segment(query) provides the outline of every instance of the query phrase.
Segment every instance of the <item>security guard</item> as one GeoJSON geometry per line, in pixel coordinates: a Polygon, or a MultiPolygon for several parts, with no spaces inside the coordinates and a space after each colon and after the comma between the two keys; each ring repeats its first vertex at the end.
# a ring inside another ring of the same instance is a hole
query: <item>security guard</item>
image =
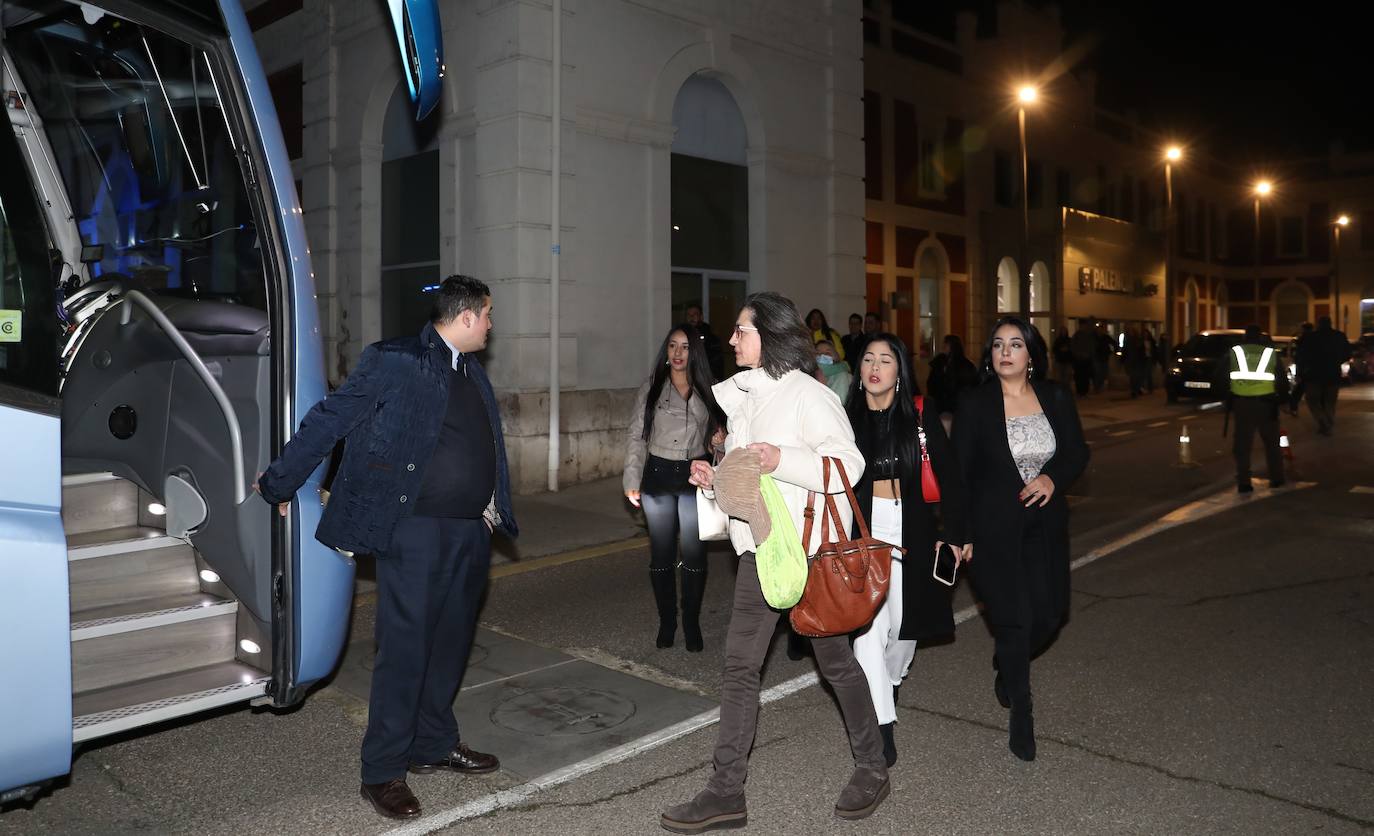
{"type": "Polygon", "coordinates": [[[1233,347],[1230,356],[1230,406],[1236,419],[1233,446],[1238,489],[1241,494],[1252,492],[1250,461],[1255,431],[1259,432],[1266,454],[1271,488],[1281,487],[1285,482],[1278,424],[1278,411],[1281,398],[1287,391],[1287,374],[1280,370],[1277,353],[1270,339],[1255,324],[1246,328],[1241,343],[1233,347]]]}

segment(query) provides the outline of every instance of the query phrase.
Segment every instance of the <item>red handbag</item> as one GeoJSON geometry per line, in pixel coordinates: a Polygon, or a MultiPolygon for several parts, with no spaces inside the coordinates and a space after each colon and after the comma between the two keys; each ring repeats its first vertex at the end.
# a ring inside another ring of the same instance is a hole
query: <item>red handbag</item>
{"type": "Polygon", "coordinates": [[[914,397],[917,416],[917,423],[920,460],[920,471],[922,494],[925,503],[940,503],[940,488],[929,457],[927,442],[923,421],[923,408],[924,396],[918,395],[914,397]]]}
{"type": "MultiPolygon", "coordinates": [[[[801,599],[791,610],[789,617],[794,630],[800,635],[815,637],[845,635],[870,623],[887,594],[890,583],[892,552],[901,548],[872,538],[841,462],[837,458],[835,462],[860,531],[860,540],[831,539],[830,525],[833,518],[836,539],[846,537],[833,495],[823,494],[821,543],[816,555],[808,560],[808,575],[801,599]]],[[[804,547],[809,541],[815,514],[815,491],[809,493],[802,543],[804,547]]],[[[831,456],[823,458],[823,485],[829,486],[831,456]]]]}

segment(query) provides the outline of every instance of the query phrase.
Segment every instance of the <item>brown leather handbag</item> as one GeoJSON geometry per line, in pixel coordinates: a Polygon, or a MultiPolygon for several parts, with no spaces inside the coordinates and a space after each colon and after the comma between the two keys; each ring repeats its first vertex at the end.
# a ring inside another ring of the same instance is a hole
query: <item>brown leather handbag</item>
{"type": "MultiPolygon", "coordinates": [[[[833,495],[825,494],[822,512],[821,544],[815,556],[808,559],[808,577],[801,599],[790,611],[790,622],[799,635],[818,637],[848,634],[870,623],[881,605],[890,587],[892,550],[905,551],[901,548],[872,538],[864,515],[860,509],[842,463],[834,460],[859,527],[860,539],[847,540],[833,495]],[[832,540],[830,526],[833,519],[836,539],[832,540]]],[[[817,495],[814,491],[809,494],[802,541],[804,547],[809,543],[815,512],[817,495]]],[[[823,457],[823,484],[829,486],[831,457],[823,457]]]]}

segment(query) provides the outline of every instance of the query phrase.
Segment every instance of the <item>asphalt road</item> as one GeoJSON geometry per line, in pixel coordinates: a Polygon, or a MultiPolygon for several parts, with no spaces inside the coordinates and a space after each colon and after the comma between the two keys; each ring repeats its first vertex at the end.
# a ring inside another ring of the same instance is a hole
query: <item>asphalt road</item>
{"type": "MultiPolygon", "coordinates": [[[[1374,826],[1374,548],[1374,390],[1347,390],[1335,439],[1317,438],[1308,419],[1285,419],[1293,436],[1296,475],[1312,486],[1257,496],[1202,521],[1180,525],[1107,555],[1074,572],[1073,621],[1033,669],[1040,758],[1024,765],[1006,751],[1006,716],[991,694],[991,640],[978,618],[964,623],[954,644],[922,649],[901,693],[893,796],[871,820],[841,823],[830,810],[851,769],[839,714],[824,688],[808,687],[764,707],[748,786],[751,833],[1224,833],[1369,832],[1374,826]]],[[[367,705],[337,682],[286,715],[240,709],[91,747],[79,756],[71,781],[32,805],[0,814],[0,833],[381,833],[390,828],[356,797],[356,754],[367,705]]],[[[728,553],[713,551],[703,624],[707,649],[701,655],[653,648],[653,609],[642,548],[494,580],[481,620],[491,630],[709,701],[717,693],[733,563],[728,553]]],[[[496,810],[450,825],[461,833],[654,833],[661,808],[692,796],[706,781],[715,726],[709,726],[539,793],[520,790],[524,775],[461,780],[428,775],[412,782],[429,815],[492,805],[493,792],[515,789],[496,810]]],[[[1151,524],[1188,500],[1229,493],[1230,463],[1217,414],[1188,418],[1194,468],[1177,467],[1179,422],[1194,412],[1183,406],[1177,416],[1093,430],[1092,468],[1072,491],[1076,556],[1151,524]]],[[[778,640],[765,673],[765,688],[813,671],[811,660],[790,662],[778,640]]],[[[355,614],[354,636],[363,640],[371,630],[370,601],[363,597],[355,614]]],[[[961,585],[955,606],[972,600],[961,585]]]]}

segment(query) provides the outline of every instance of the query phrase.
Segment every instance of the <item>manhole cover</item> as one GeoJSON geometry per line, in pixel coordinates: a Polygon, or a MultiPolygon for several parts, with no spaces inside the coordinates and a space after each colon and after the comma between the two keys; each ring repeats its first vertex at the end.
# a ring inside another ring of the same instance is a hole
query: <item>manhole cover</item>
{"type": "Polygon", "coordinates": [[[522,691],[498,704],[492,711],[490,717],[493,724],[512,731],[535,736],[558,736],[591,734],[615,727],[632,717],[636,711],[635,703],[619,695],[597,690],[572,687],[556,687],[522,691]]]}

